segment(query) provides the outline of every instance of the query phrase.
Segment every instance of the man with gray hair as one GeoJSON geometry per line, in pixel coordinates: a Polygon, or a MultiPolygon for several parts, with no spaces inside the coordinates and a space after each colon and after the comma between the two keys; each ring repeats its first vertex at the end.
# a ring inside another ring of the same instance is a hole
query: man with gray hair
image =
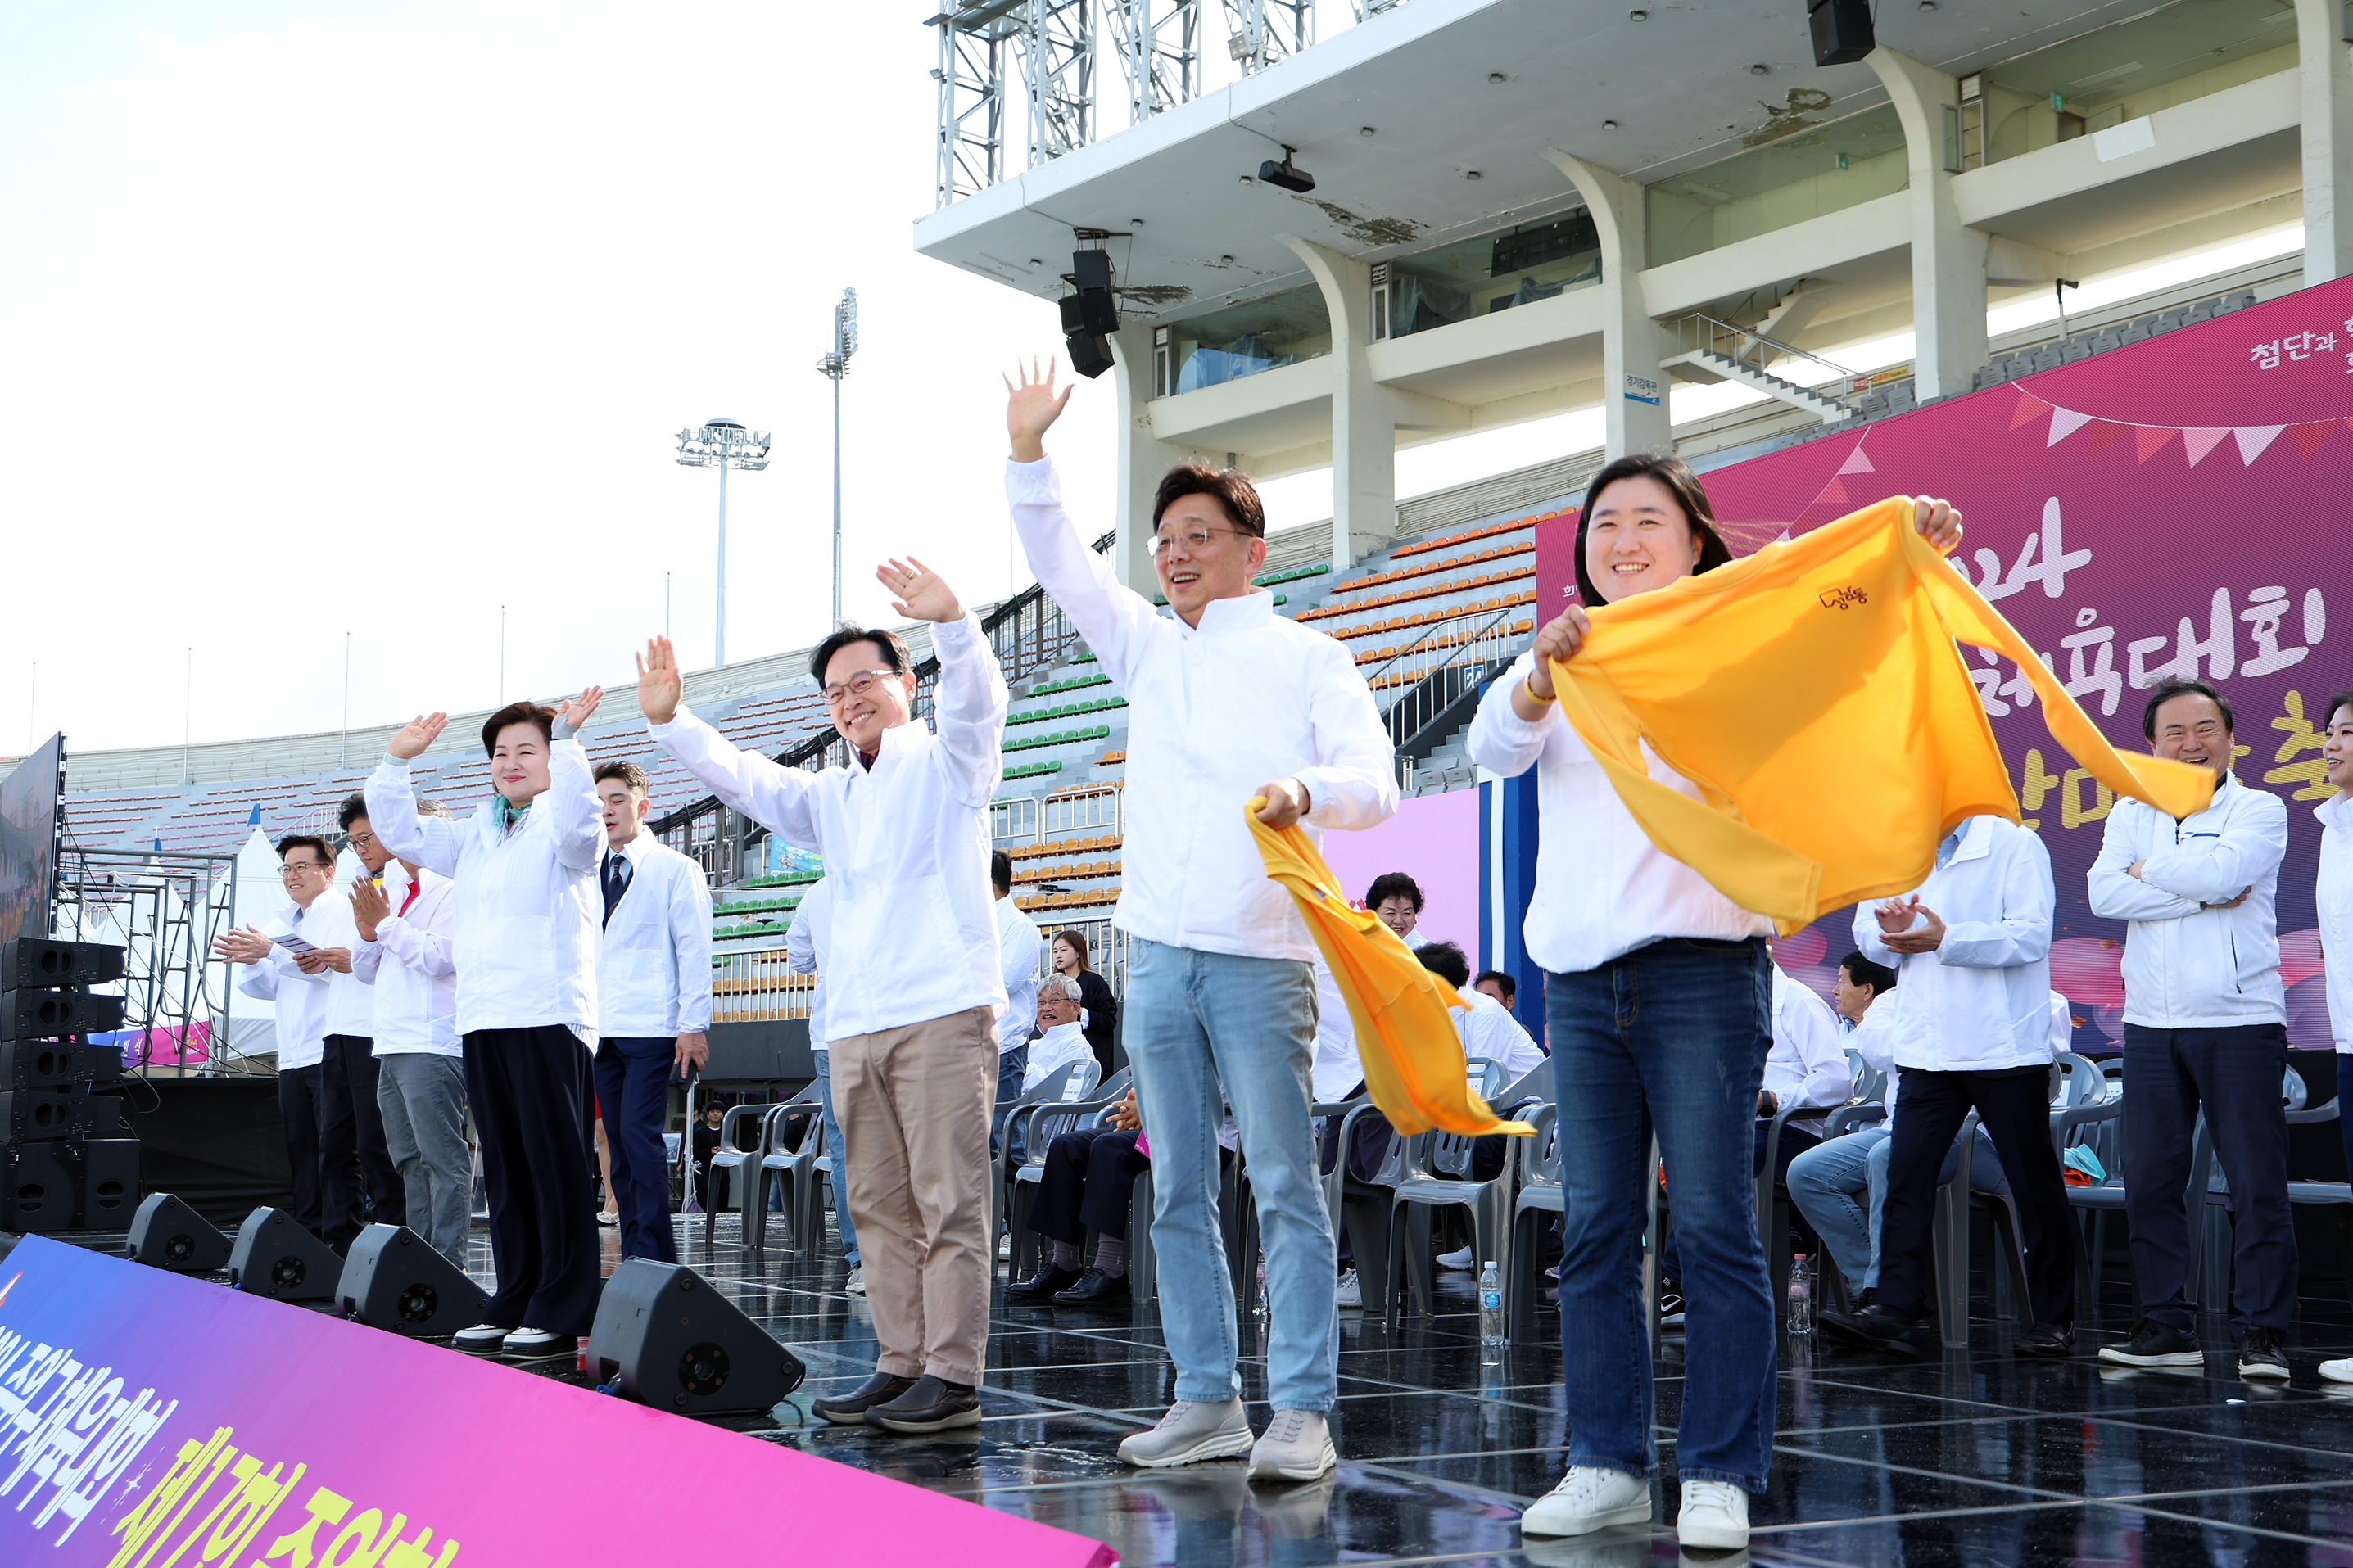
{"type": "MultiPolygon", "coordinates": [[[[466,1094],[461,1042],[456,1030],[453,881],[404,858],[385,864],[381,888],[371,878],[355,879],[349,897],[360,942],[353,955],[353,973],[374,987],[375,1096],[388,1153],[404,1188],[408,1225],[453,1263],[464,1268],[471,1209],[471,1157],[462,1129],[466,1094]]],[[[417,816],[448,820],[451,813],[436,800],[417,799],[417,816]]],[[[354,843],[374,832],[364,811],[345,825],[354,843]]]]}
{"type": "Polygon", "coordinates": [[[1082,991],[1078,980],[1065,974],[1051,973],[1039,981],[1036,1034],[1029,1039],[1027,1061],[1021,1088],[1026,1094],[1060,1068],[1094,1060],[1092,1048],[1085,1037],[1081,1021],[1082,991]]]}

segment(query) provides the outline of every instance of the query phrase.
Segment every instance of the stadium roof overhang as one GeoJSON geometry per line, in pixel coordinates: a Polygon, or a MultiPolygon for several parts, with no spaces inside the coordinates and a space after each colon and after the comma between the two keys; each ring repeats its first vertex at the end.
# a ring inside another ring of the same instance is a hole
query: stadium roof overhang
{"type": "MultiPolygon", "coordinates": [[[[1803,1],[1412,0],[1261,72],[917,220],[918,251],[1045,299],[1062,293],[1076,228],[1110,230],[1124,314],[1135,321],[1173,320],[1309,279],[1284,235],[1314,241],[1371,261],[1533,220],[1577,205],[1577,194],[1543,152],[1556,147],[1644,184],[1716,162],[1790,130],[1862,111],[1886,100],[1869,66],[1813,67],[1803,1]],[[1317,182],[1314,192],[1294,195],[1250,177],[1286,145],[1317,182]]],[[[1909,0],[1879,6],[1879,42],[1959,75],[2147,10],[2149,0],[1946,0],[1931,12],[1909,0]]]]}

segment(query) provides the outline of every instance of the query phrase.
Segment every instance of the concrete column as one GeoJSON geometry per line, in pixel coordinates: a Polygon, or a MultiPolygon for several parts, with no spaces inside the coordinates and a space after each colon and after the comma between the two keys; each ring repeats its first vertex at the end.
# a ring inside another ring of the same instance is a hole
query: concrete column
{"type": "Polygon", "coordinates": [[[1118,448],[1116,540],[1113,549],[1114,572],[1122,584],[1150,597],[1158,594],[1157,580],[1149,556],[1153,501],[1159,481],[1168,469],[1191,458],[1190,452],[1158,440],[1153,434],[1149,408],[1152,387],[1152,326],[1128,323],[1109,340],[1113,355],[1119,441],[1118,448]]]}
{"type": "Polygon", "coordinates": [[[1603,399],[1606,420],[1606,456],[1611,459],[1632,453],[1672,453],[1673,447],[1668,403],[1668,378],[1659,364],[1665,353],[1665,336],[1643,303],[1641,276],[1647,266],[1647,195],[1643,187],[1574,155],[1550,148],[1544,153],[1576,186],[1595,220],[1602,250],[1603,351],[1603,399]]]}
{"type": "Polygon", "coordinates": [[[1305,262],[1324,299],[1334,331],[1330,356],[1334,501],[1332,556],[1335,571],[1380,548],[1396,534],[1395,416],[1391,395],[1373,377],[1368,360],[1371,322],[1370,267],[1314,242],[1285,234],[1279,237],[1305,262]]]}
{"type": "Polygon", "coordinates": [[[2303,282],[2307,287],[2353,273],[2353,52],[2344,40],[2346,16],[2339,0],[2296,0],[2301,102],[2303,199],[2306,231],[2303,282]]]}
{"type": "Polygon", "coordinates": [[[1883,46],[1865,58],[1889,93],[1905,134],[1912,222],[1911,257],[1915,345],[1915,391],[1920,397],[1948,396],[1971,390],[1974,374],[1989,358],[1986,320],[1986,236],[1959,221],[1951,174],[1945,171],[1946,108],[1958,105],[1957,81],[1954,78],[1883,46]]]}

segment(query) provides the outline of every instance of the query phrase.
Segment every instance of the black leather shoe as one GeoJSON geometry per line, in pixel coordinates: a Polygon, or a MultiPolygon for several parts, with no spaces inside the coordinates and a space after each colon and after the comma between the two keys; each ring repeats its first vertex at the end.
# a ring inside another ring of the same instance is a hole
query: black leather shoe
{"type": "Polygon", "coordinates": [[[1078,1306],[1107,1305],[1128,1301],[1132,1299],[1131,1286],[1124,1275],[1112,1276],[1092,1267],[1071,1286],[1055,1295],[1052,1300],[1058,1304],[1078,1306]]]}
{"type": "Polygon", "coordinates": [[[2060,1359],[2073,1356],[2077,1346],[2076,1335],[2072,1324],[2038,1323],[2021,1336],[2015,1352],[2020,1356],[2042,1359],[2060,1359]]]}
{"type": "Polygon", "coordinates": [[[1866,1311],[1848,1313],[1824,1312],[1820,1319],[1827,1336],[1851,1347],[1885,1351],[1914,1359],[1922,1354],[1925,1320],[1915,1320],[1884,1306],[1875,1305],[1866,1311]]]}
{"type": "Polygon", "coordinates": [[[1029,1279],[1008,1287],[1007,1300],[1012,1303],[1045,1302],[1075,1284],[1083,1278],[1080,1270],[1057,1267],[1049,1260],[1029,1279]]]}
{"type": "Polygon", "coordinates": [[[977,1426],[983,1417],[976,1386],[951,1383],[927,1373],[894,1400],[870,1408],[866,1423],[902,1434],[923,1435],[955,1427],[977,1426]]]}
{"type": "Polygon", "coordinates": [[[898,1398],[915,1386],[917,1379],[878,1373],[867,1383],[847,1395],[814,1401],[810,1407],[813,1414],[833,1425],[864,1425],[872,1407],[898,1398]]]}

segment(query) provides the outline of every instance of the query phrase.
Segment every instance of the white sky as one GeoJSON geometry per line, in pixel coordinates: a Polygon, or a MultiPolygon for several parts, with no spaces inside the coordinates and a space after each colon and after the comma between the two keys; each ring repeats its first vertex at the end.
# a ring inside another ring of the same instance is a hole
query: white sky
{"type": "MultiPolygon", "coordinates": [[[[10,595],[0,626],[0,752],[63,728],[74,750],[177,743],[191,649],[195,742],[334,729],[343,721],[346,631],[353,726],[498,698],[500,605],[507,605],[506,697],[629,679],[631,648],[665,618],[693,668],[710,663],[717,477],[673,463],[678,428],[728,416],[776,435],[771,468],[731,479],[729,655],[738,660],[813,643],[829,614],[829,387],[815,371],[841,287],[860,289],[862,346],[845,387],[845,614],[871,621],[890,615],[871,570],[885,552],[918,553],[977,604],[1006,593],[1013,574],[1000,486],[1002,367],[1059,345],[1053,308],[913,255],[910,224],[932,206],[936,3],[624,5],[600,0],[349,0],[329,8],[280,0],[129,1],[0,10],[0,541],[10,595]]],[[[1598,445],[1596,409],[1400,453],[1400,496],[1598,445]]],[[[1053,446],[1081,519],[1110,526],[1112,387],[1083,382],[1053,446]]],[[[1329,472],[1275,480],[1267,495],[1277,527],[1329,515],[1329,472]]],[[[1736,387],[1679,390],[1679,419],[1742,400],[1736,387]]],[[[1859,368],[1908,356],[1909,336],[1874,346],[1859,368]]],[[[2254,243],[2263,255],[2298,244],[2294,231],[2254,243]]]]}

